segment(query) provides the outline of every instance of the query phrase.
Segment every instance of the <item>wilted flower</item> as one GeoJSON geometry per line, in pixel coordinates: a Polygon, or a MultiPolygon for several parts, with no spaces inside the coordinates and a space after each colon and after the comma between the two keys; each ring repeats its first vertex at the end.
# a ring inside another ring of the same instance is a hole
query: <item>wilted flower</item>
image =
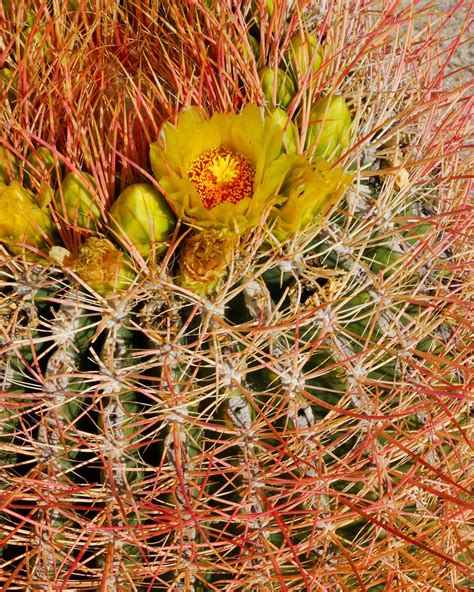
{"type": "Polygon", "coordinates": [[[178,280],[180,284],[198,294],[206,294],[214,290],[225,275],[232,256],[233,249],[237,239],[236,235],[226,230],[209,229],[196,232],[187,238],[183,245],[179,262],[180,274],[178,280]]]}
{"type": "Polygon", "coordinates": [[[310,123],[306,140],[306,144],[310,152],[314,150],[315,155],[330,159],[338,158],[348,144],[350,139],[351,115],[343,96],[328,96],[314,102],[310,114],[310,123]]]}
{"type": "Polygon", "coordinates": [[[134,275],[125,259],[125,255],[108,240],[91,237],[84,244],[76,257],[72,256],[66,259],[65,263],[71,266],[81,279],[89,285],[93,290],[102,295],[111,294],[126,289],[130,284],[133,279],[134,275]]]}
{"type": "Polygon", "coordinates": [[[286,198],[282,205],[273,209],[272,218],[276,221],[273,231],[278,240],[284,240],[294,233],[307,227],[325,215],[333,203],[337,202],[352,179],[351,175],[344,172],[342,168],[336,167],[331,168],[329,164],[322,159],[318,160],[315,165],[311,165],[305,158],[299,155],[294,155],[291,170],[287,175],[281,190],[281,196],[286,198]]]}
{"type": "Polygon", "coordinates": [[[24,254],[29,258],[35,258],[35,254],[29,252],[19,245],[23,243],[39,249],[43,249],[53,234],[54,228],[51,216],[48,210],[39,205],[31,192],[21,186],[19,182],[13,181],[10,185],[0,184],[0,241],[7,245],[12,252],[18,254],[24,254]]]}
{"type": "Polygon", "coordinates": [[[77,174],[73,172],[69,172],[66,176],[56,194],[56,200],[59,210],[65,217],[67,222],[75,227],[92,230],[96,228],[97,223],[101,216],[101,212],[97,204],[94,200],[93,193],[96,187],[96,184],[93,177],[86,173],[77,174]]]}
{"type": "MultiPolygon", "coordinates": [[[[170,207],[164,198],[150,185],[143,183],[128,186],[113,204],[110,210],[110,222],[111,228],[127,245],[127,241],[132,244],[144,258],[152,254],[153,244],[166,242],[173,231],[176,223],[175,217],[170,207]]],[[[165,247],[159,247],[158,252],[162,251],[165,247]]]]}
{"type": "Polygon", "coordinates": [[[288,74],[279,68],[275,69],[271,67],[264,67],[259,73],[259,78],[261,83],[262,91],[266,100],[270,104],[285,107],[289,104],[295,93],[295,88],[292,80],[288,74]]]}
{"type": "Polygon", "coordinates": [[[259,224],[263,210],[274,199],[289,168],[289,155],[281,154],[282,144],[282,129],[267,116],[256,105],[250,104],[239,115],[214,113],[209,121],[198,108],[191,108],[182,112],[176,125],[165,124],[162,142],[152,144],[150,150],[151,164],[155,175],[177,215],[186,222],[197,227],[227,228],[238,233],[259,224]]]}

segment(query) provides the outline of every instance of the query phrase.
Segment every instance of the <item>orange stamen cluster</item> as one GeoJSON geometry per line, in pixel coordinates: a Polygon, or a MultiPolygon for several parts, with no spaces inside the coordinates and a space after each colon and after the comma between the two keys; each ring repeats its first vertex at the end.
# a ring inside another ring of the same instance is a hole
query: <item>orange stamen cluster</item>
{"type": "Polygon", "coordinates": [[[220,148],[204,152],[192,162],[188,175],[189,179],[195,186],[204,206],[209,210],[222,203],[227,202],[234,204],[247,197],[251,197],[253,190],[253,184],[255,173],[254,167],[244,156],[224,148],[220,148]]]}

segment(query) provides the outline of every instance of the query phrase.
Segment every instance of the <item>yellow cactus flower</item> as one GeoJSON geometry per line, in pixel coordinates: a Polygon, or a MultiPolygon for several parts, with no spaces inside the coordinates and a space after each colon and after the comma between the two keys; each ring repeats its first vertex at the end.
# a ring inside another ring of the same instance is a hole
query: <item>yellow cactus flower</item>
{"type": "Polygon", "coordinates": [[[190,108],[182,112],[176,125],[166,124],[162,136],[162,141],[153,143],[150,148],[150,159],[154,174],[178,217],[197,228],[226,228],[237,233],[259,224],[264,209],[274,202],[290,165],[289,156],[281,153],[283,129],[255,105],[251,104],[244,108],[240,114],[226,114],[216,113],[209,119],[197,108],[190,108]]]}
{"type": "Polygon", "coordinates": [[[293,234],[310,226],[322,221],[331,206],[337,202],[352,179],[352,175],[345,173],[341,167],[332,167],[323,159],[318,160],[315,165],[311,165],[305,158],[299,155],[294,155],[291,169],[286,177],[281,192],[281,197],[287,198],[281,206],[273,208],[272,217],[275,222],[273,233],[280,240],[284,240],[293,234]]]}
{"type": "Polygon", "coordinates": [[[127,288],[133,279],[134,275],[126,261],[125,255],[108,240],[92,237],[87,240],[81,248],[77,256],[73,256],[66,258],[65,263],[71,266],[81,279],[89,285],[93,290],[102,295],[106,295],[118,292],[127,288]]]}
{"type": "Polygon", "coordinates": [[[19,182],[13,180],[10,185],[0,184],[0,239],[14,254],[24,254],[29,259],[35,259],[36,255],[19,245],[23,243],[37,249],[43,249],[54,233],[54,225],[49,211],[38,204],[31,192],[21,186],[19,182]]]}
{"type": "Polygon", "coordinates": [[[227,272],[227,268],[231,260],[233,249],[237,240],[237,235],[226,230],[207,229],[202,231],[195,232],[186,239],[182,248],[179,263],[180,274],[178,280],[180,285],[198,294],[207,294],[213,291],[218,285],[227,272]]]}

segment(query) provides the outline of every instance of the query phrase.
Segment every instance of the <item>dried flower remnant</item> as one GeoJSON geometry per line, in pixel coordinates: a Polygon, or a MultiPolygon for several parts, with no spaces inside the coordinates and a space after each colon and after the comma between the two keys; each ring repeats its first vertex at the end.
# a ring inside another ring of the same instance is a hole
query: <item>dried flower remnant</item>
{"type": "Polygon", "coordinates": [[[93,290],[102,295],[108,295],[126,289],[130,284],[134,276],[129,266],[126,262],[124,254],[115,247],[109,240],[92,237],[82,246],[77,256],[73,256],[65,260],[66,265],[70,265],[82,280],[88,284],[93,290]]]}
{"type": "Polygon", "coordinates": [[[179,263],[179,275],[178,280],[181,286],[189,289],[198,294],[208,294],[214,290],[225,275],[237,240],[237,235],[226,230],[208,229],[194,233],[186,239],[182,248],[179,263]]]}

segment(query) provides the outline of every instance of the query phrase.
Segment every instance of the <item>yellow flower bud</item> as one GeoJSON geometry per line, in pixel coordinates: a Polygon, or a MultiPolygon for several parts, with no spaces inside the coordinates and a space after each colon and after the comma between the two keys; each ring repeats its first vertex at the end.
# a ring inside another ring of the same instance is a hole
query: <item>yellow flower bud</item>
{"type": "Polygon", "coordinates": [[[81,248],[77,256],[73,256],[66,259],[65,263],[71,266],[81,279],[85,282],[96,292],[102,295],[106,295],[124,290],[128,287],[133,279],[134,275],[125,259],[125,255],[108,240],[90,237],[81,248]]]}
{"type": "Polygon", "coordinates": [[[265,67],[259,72],[259,76],[263,93],[267,102],[273,105],[285,107],[289,104],[295,93],[295,87],[289,75],[279,68],[275,70],[273,67],[265,67]]]}
{"type": "Polygon", "coordinates": [[[310,153],[314,150],[314,153],[329,160],[337,159],[348,145],[350,138],[351,116],[347,104],[342,96],[327,96],[316,101],[312,107],[310,115],[310,123],[306,140],[307,147],[310,153]]]}
{"type": "Polygon", "coordinates": [[[0,183],[0,241],[7,245],[14,254],[23,254],[29,259],[34,260],[38,256],[19,245],[23,243],[38,249],[43,249],[53,234],[54,228],[49,211],[40,207],[36,201],[32,193],[22,187],[17,181],[13,181],[9,186],[0,183]]]}
{"type": "MultiPolygon", "coordinates": [[[[117,235],[126,246],[132,244],[143,257],[149,256],[152,252],[154,244],[166,242],[173,231],[176,223],[175,217],[170,207],[162,195],[157,192],[152,186],[144,183],[132,185],[125,189],[111,207],[110,212],[110,223],[112,231],[117,235]]],[[[158,254],[166,248],[162,246],[157,249],[158,254]]]]}
{"type": "Polygon", "coordinates": [[[187,238],[183,245],[179,262],[180,273],[178,280],[180,285],[198,294],[207,294],[213,291],[218,285],[227,272],[227,268],[232,258],[232,253],[237,239],[236,235],[226,230],[210,229],[196,232],[187,238]]]}

